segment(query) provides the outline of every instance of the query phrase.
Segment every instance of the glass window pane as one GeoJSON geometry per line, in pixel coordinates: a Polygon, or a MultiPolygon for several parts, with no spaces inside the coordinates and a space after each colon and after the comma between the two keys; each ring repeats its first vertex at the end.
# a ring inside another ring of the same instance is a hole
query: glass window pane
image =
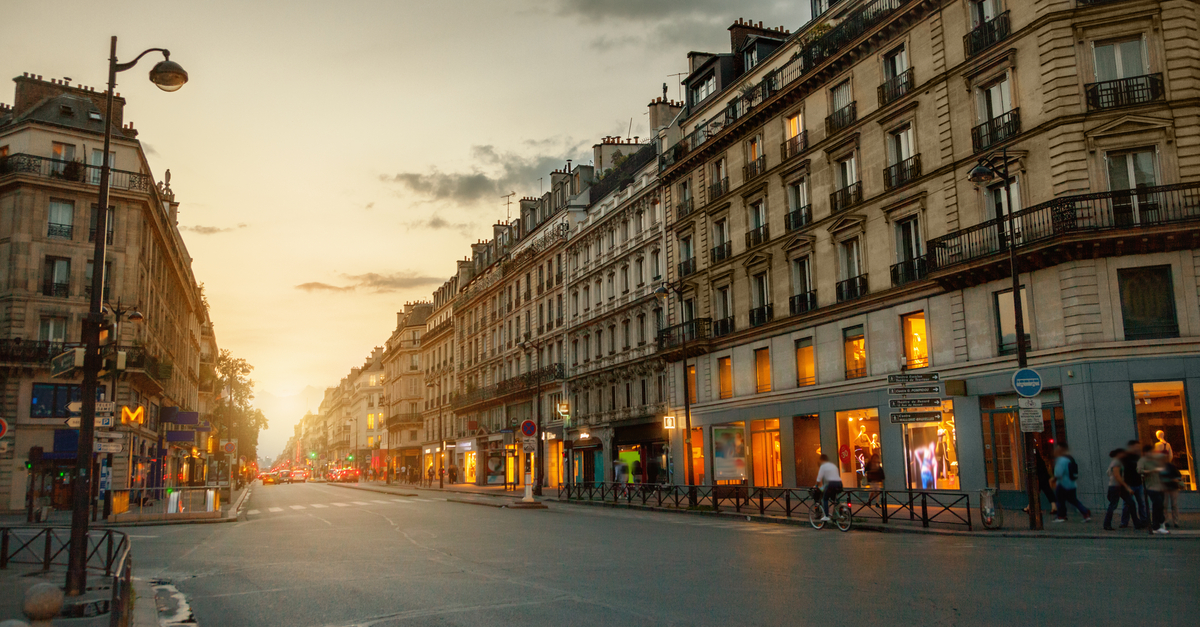
{"type": "Polygon", "coordinates": [[[796,341],[796,353],[798,380],[798,386],[804,386],[816,384],[815,377],[815,353],[811,337],[796,341]]]}
{"type": "Polygon", "coordinates": [[[839,411],[836,415],[838,438],[837,458],[844,486],[848,488],[882,487],[884,474],[882,465],[881,444],[878,411],[875,407],[857,410],[839,411]]]}
{"type": "Polygon", "coordinates": [[[1134,182],[1137,187],[1148,186],[1156,186],[1156,180],[1154,162],[1154,151],[1140,151],[1130,155],[1134,174],[1134,182]]]}
{"type": "Polygon", "coordinates": [[[1126,340],[1179,337],[1170,265],[1122,269],[1118,271],[1118,279],[1125,336],[1126,340]]]}
{"type": "Polygon", "coordinates": [[[955,490],[960,489],[955,426],[952,400],[945,400],[942,406],[942,420],[904,425],[908,480],[910,489],[931,490],[935,489],[955,490]]]}
{"type": "Polygon", "coordinates": [[[930,366],[927,336],[926,321],[924,311],[904,316],[902,320],[902,330],[904,339],[905,357],[905,369],[924,368],[930,366]]]}
{"type": "Polygon", "coordinates": [[[1111,44],[1095,45],[1095,72],[1097,82],[1101,82],[1113,80],[1119,78],[1117,71],[1116,50],[1116,46],[1111,44]]]}
{"type": "Polygon", "coordinates": [[[863,377],[866,373],[865,339],[862,325],[844,329],[844,344],[845,374],[847,379],[863,377]]]}
{"type": "Polygon", "coordinates": [[[727,484],[732,483],[739,484],[747,478],[746,449],[744,423],[736,422],[712,427],[712,433],[714,454],[713,459],[713,479],[716,484],[727,484]]]}
{"type": "Polygon", "coordinates": [[[730,357],[726,357],[718,359],[719,382],[719,397],[723,399],[732,398],[732,384],[731,361],[730,357]]]}
{"type": "Polygon", "coordinates": [[[1181,489],[1195,491],[1197,487],[1195,466],[1191,446],[1191,437],[1185,399],[1183,381],[1140,383],[1133,384],[1135,409],[1139,441],[1154,446],[1155,453],[1159,454],[1182,475],[1179,481],[1181,489]]]}
{"type": "MultiPolygon", "coordinates": [[[[1010,354],[1017,352],[1014,309],[1011,290],[997,292],[995,296],[999,338],[999,355],[1010,354]]],[[[1022,286],[1021,291],[1022,316],[1025,332],[1025,341],[1027,348],[1030,344],[1030,333],[1031,329],[1027,290],[1022,286]]]]}
{"type": "Polygon", "coordinates": [[[1140,39],[1135,39],[1122,42],[1118,44],[1121,61],[1121,78],[1129,78],[1144,75],[1146,71],[1142,53],[1142,43],[1140,39]]]}
{"type": "Polygon", "coordinates": [[[762,393],[771,391],[771,380],[770,357],[769,347],[755,350],[756,374],[756,392],[762,393]]]}

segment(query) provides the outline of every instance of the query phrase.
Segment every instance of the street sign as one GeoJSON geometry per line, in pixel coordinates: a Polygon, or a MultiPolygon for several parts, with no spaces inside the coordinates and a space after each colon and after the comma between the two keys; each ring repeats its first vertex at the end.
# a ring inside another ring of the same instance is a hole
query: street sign
{"type": "Polygon", "coordinates": [[[890,422],[895,424],[934,422],[940,422],[943,414],[939,411],[921,411],[919,412],[896,412],[890,413],[890,422]]]}
{"type": "Polygon", "coordinates": [[[1038,398],[1018,398],[1018,405],[1020,409],[1042,409],[1042,401],[1038,398]]]}
{"type": "Polygon", "coordinates": [[[113,428],[115,420],[112,414],[107,415],[96,415],[94,424],[96,428],[113,428]]]}
{"type": "Polygon", "coordinates": [[[664,416],[664,429],[676,429],[676,418],[673,416],[664,416]]]}
{"type": "Polygon", "coordinates": [[[527,453],[533,453],[536,449],[536,439],[525,439],[523,443],[523,450],[527,453]]]}
{"type": "Polygon", "coordinates": [[[95,414],[111,414],[115,413],[115,402],[102,402],[98,401],[95,405],[95,414]]]}
{"type": "Polygon", "coordinates": [[[64,423],[67,427],[76,429],[80,427],[81,423],[81,418],[78,416],[74,416],[67,419],[64,423]]]}
{"type": "Polygon", "coordinates": [[[56,378],[72,374],[75,369],[84,367],[85,348],[74,348],[61,353],[53,358],[51,364],[51,376],[56,378]]]}
{"type": "Polygon", "coordinates": [[[940,379],[940,373],[932,372],[934,373],[909,373],[888,375],[888,384],[907,383],[925,383],[938,382],[940,379]]]}
{"type": "Polygon", "coordinates": [[[1026,397],[1035,397],[1041,392],[1043,383],[1039,373],[1032,369],[1028,368],[1022,368],[1013,373],[1012,378],[1013,389],[1021,396],[1026,397]]]}
{"type": "Polygon", "coordinates": [[[1040,433],[1044,431],[1044,424],[1042,410],[1042,401],[1038,398],[1019,398],[1019,419],[1021,431],[1025,433],[1040,433]]]}
{"type": "Polygon", "coordinates": [[[521,423],[520,429],[523,435],[527,437],[532,437],[536,435],[537,431],[537,425],[531,420],[526,420],[521,423]]]}
{"type": "Polygon", "coordinates": [[[892,408],[940,408],[942,405],[942,399],[938,398],[904,398],[900,399],[889,399],[889,406],[892,408]]]}
{"type": "Polygon", "coordinates": [[[69,402],[67,407],[69,414],[79,414],[82,410],[82,402],[80,401],[69,402]]]}
{"type": "Polygon", "coordinates": [[[941,395],[941,387],[938,385],[914,385],[912,386],[888,387],[888,395],[934,394],[935,395],[941,395]]]}
{"type": "Polygon", "coordinates": [[[115,443],[95,441],[93,444],[94,448],[94,452],[101,453],[120,453],[123,449],[123,443],[115,443]]]}
{"type": "Polygon", "coordinates": [[[9,427],[7,421],[0,417],[0,438],[2,438],[7,434],[9,427]]]}

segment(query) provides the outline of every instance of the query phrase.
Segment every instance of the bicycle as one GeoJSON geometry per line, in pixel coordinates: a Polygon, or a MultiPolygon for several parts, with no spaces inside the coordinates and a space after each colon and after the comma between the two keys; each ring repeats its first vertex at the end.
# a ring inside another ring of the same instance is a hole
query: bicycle
{"type": "Polygon", "coordinates": [[[1003,510],[995,505],[995,496],[998,490],[994,488],[985,488],[980,490],[980,498],[979,505],[981,521],[983,525],[986,529],[995,529],[1000,528],[1003,524],[1003,510]]]}
{"type": "MultiPolygon", "coordinates": [[[[832,497],[833,512],[829,517],[839,530],[844,532],[849,530],[852,525],[852,513],[849,505],[840,502],[841,494],[832,497]]],[[[814,528],[819,530],[824,528],[826,522],[825,518],[826,514],[821,504],[822,496],[822,490],[816,487],[812,487],[808,491],[814,502],[809,513],[809,522],[814,528]]]]}

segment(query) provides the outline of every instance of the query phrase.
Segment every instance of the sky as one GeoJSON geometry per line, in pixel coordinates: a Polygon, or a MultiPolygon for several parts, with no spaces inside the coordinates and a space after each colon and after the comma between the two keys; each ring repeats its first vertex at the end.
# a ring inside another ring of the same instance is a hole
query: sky
{"type": "MultiPolygon", "coordinates": [[[[537,196],[554,168],[591,161],[591,146],[605,136],[648,136],[646,106],[668,82],[670,98],[680,99],[678,72],[686,72],[688,51],[728,52],[730,24],[740,17],[795,31],[808,19],[809,2],[698,0],[339,0],[216,0],[177,2],[7,0],[0,26],[0,77],[28,72],[103,88],[110,36],[118,36],[118,60],[129,60],[148,47],[164,47],[189,72],[190,82],[176,93],[161,92],[146,79],[156,56],[119,75],[117,91],[128,100],[124,120],[134,123],[156,178],[169,168],[180,209],[179,221],[197,279],[205,284],[219,345],[254,364],[258,404],[272,425],[260,437],[260,455],[277,456],[306,410],[316,411],[324,388],[335,384],[389,337],[405,302],[424,300],[451,275],[471,242],[490,237],[492,223],[506,218],[504,195],[537,196]]],[[[0,90],[0,102],[11,104],[12,88],[0,90]]]]}

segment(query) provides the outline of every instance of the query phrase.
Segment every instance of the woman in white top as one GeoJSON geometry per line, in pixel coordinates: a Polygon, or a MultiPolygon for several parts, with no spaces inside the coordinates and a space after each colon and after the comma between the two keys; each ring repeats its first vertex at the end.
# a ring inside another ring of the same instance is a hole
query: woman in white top
{"type": "Polygon", "coordinates": [[[822,488],[822,504],[823,514],[822,521],[829,521],[829,501],[839,495],[843,490],[843,485],[840,473],[836,465],[831,462],[826,454],[822,454],[819,458],[821,463],[816,478],[817,487],[822,488]]]}

